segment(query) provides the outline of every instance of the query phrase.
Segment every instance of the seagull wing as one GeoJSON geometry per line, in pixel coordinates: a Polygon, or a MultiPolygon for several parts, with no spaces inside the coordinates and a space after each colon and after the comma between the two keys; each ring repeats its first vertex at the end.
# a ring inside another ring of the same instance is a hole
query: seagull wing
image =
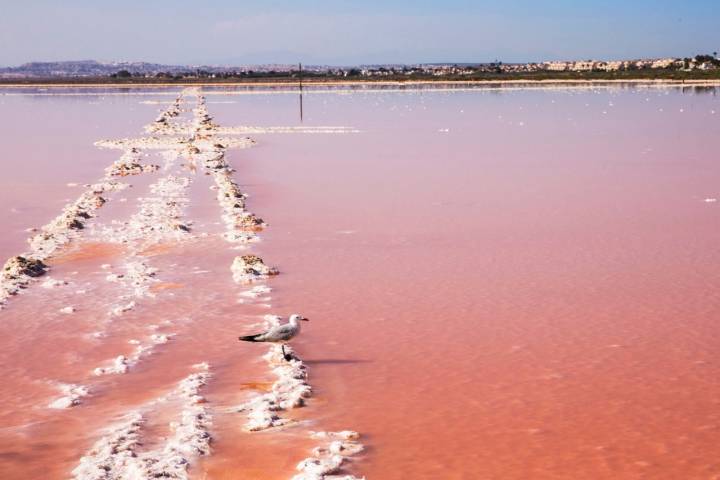
{"type": "Polygon", "coordinates": [[[292,325],[288,324],[284,324],[282,325],[274,326],[261,336],[258,340],[270,342],[274,342],[285,341],[291,339],[296,333],[297,328],[292,325]]]}

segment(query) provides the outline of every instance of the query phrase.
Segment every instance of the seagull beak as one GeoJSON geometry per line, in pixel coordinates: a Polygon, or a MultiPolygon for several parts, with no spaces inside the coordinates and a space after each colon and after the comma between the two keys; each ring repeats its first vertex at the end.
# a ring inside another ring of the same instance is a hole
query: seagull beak
{"type": "Polygon", "coordinates": [[[300,320],[303,321],[309,321],[309,319],[304,317],[301,317],[300,320]]]}

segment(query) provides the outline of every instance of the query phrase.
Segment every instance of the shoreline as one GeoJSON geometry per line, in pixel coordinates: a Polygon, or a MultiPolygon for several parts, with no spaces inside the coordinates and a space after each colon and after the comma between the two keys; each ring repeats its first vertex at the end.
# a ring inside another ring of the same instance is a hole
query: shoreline
{"type": "MultiPolygon", "coordinates": [[[[446,86],[490,86],[494,85],[507,86],[577,85],[621,85],[625,84],[636,85],[689,86],[720,86],[720,79],[647,79],[639,78],[637,79],[510,79],[488,80],[413,80],[409,81],[389,80],[326,80],[312,81],[304,80],[302,88],[345,86],[426,86],[431,85],[446,86]]],[[[230,82],[185,82],[105,83],[97,82],[55,83],[38,81],[29,83],[0,83],[0,89],[5,88],[137,88],[198,87],[298,87],[298,82],[282,81],[230,82]]]]}

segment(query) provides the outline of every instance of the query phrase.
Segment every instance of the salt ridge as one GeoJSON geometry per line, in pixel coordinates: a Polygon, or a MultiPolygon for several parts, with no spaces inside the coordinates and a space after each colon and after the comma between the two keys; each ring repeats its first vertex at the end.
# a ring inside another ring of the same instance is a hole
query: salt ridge
{"type": "Polygon", "coordinates": [[[209,382],[210,374],[207,364],[193,366],[201,371],[190,374],[179,383],[175,390],[168,395],[155,400],[145,407],[147,409],[171,399],[176,398],[182,401],[179,420],[170,424],[172,432],[162,446],[150,451],[142,452],[142,429],[146,418],[140,410],[127,413],[120,423],[109,429],[108,433],[95,443],[88,453],[81,458],[79,464],[72,472],[74,480],[119,480],[157,478],[164,478],[184,480],[188,479],[188,468],[196,458],[210,453],[211,436],[209,430],[212,423],[212,418],[200,390],[209,382]]]}

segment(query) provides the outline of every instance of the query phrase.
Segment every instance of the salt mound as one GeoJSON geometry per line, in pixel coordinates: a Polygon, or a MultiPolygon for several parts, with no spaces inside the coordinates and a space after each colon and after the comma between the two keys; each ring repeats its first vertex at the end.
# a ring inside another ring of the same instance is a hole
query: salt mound
{"type": "Polygon", "coordinates": [[[358,442],[359,433],[351,431],[344,431],[340,432],[311,432],[311,438],[323,440],[323,444],[313,449],[312,456],[301,461],[296,467],[301,473],[294,475],[291,480],[359,480],[359,478],[352,475],[336,475],[349,458],[363,451],[363,445],[358,442]]]}
{"type": "Polygon", "coordinates": [[[29,284],[32,278],[38,277],[46,273],[48,267],[41,259],[22,256],[15,256],[6,261],[0,274],[0,306],[10,296],[15,295],[29,284]]]}
{"type": "Polygon", "coordinates": [[[264,262],[261,257],[254,255],[243,255],[235,258],[231,266],[234,281],[238,283],[247,283],[269,277],[279,273],[276,268],[268,267],[264,262]]]}

